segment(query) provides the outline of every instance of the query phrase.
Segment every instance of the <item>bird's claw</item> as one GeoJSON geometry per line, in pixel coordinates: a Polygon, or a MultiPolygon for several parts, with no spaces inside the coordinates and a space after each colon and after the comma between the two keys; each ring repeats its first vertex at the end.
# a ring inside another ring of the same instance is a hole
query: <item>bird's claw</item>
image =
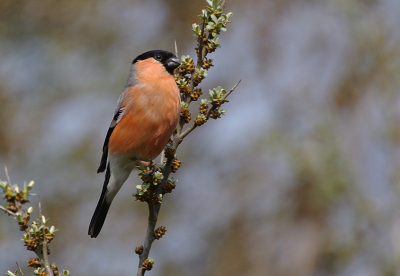
{"type": "Polygon", "coordinates": [[[150,170],[144,175],[150,175],[154,174],[154,173],[156,169],[155,163],[154,160],[150,161],[151,162],[140,160],[135,159],[134,161],[148,168],[150,168],[150,170]]]}

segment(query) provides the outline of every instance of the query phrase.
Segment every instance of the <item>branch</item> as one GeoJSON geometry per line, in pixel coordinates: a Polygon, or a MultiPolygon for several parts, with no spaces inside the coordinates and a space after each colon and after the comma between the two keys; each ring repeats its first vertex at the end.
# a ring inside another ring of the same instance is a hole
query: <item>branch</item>
{"type": "MultiPolygon", "coordinates": [[[[201,34],[198,48],[197,61],[196,68],[202,68],[203,62],[206,52],[205,53],[206,48],[204,46],[203,39],[205,28],[205,17],[203,20],[201,34]]],[[[183,101],[188,104],[190,104],[191,100],[190,94],[184,94],[183,97],[183,101]]],[[[194,73],[192,73],[191,76],[190,87],[190,91],[193,92],[194,90],[194,73]]],[[[179,129],[178,133],[181,133],[182,128],[185,123],[185,122],[181,117],[180,119],[178,129],[179,129]]]]}
{"type": "MultiPolygon", "coordinates": [[[[161,206],[159,196],[166,193],[165,186],[172,171],[176,171],[176,167],[172,170],[172,165],[180,167],[174,163],[174,157],[178,147],[185,137],[195,129],[199,125],[204,124],[204,117],[202,122],[197,124],[195,122],[182,133],[183,127],[186,123],[185,120],[189,118],[182,115],[173,134],[172,148],[168,145],[168,153],[165,149],[166,155],[161,157],[161,167],[159,171],[163,173],[163,177],[161,181],[159,176],[157,176],[158,181],[154,182],[144,179],[142,174],[142,178],[146,184],[141,186],[141,194],[136,194],[137,199],[147,202],[149,211],[148,224],[144,245],[136,248],[135,252],[139,255],[139,263],[137,276],[143,276],[147,270],[150,270],[153,263],[149,255],[152,244],[156,238],[160,238],[158,231],[156,227],[158,217],[161,206]],[[149,190],[153,194],[148,194],[149,190]],[[167,159],[164,165],[165,158],[167,159]]],[[[198,39],[199,30],[196,26],[195,31],[198,43],[196,71],[192,71],[193,69],[192,60],[189,67],[184,66],[185,70],[176,71],[179,78],[188,81],[187,75],[191,73],[190,80],[190,85],[188,90],[186,85],[183,91],[181,87],[181,100],[185,105],[189,106],[193,99],[191,95],[198,84],[205,78],[206,74],[202,75],[197,74],[195,79],[195,72],[202,72],[201,68],[210,68],[211,65],[204,66],[204,60],[208,52],[208,40],[213,38],[215,35],[214,31],[219,34],[220,30],[225,31],[225,25],[231,21],[226,20],[232,15],[223,18],[225,22],[218,21],[218,24],[212,32],[208,29],[208,35],[204,38],[206,30],[206,24],[210,18],[214,17],[208,13],[216,13],[208,9],[207,11],[203,10],[203,20],[199,38],[198,39]]],[[[235,89],[241,81],[241,79],[224,97],[222,100],[226,99],[235,89]]],[[[212,111],[218,108],[218,106],[209,109],[206,115],[206,119],[210,118],[212,111]]],[[[215,44],[211,50],[214,51],[220,45],[214,41],[215,44]]],[[[175,38],[175,53],[178,57],[178,50],[175,38]]],[[[222,7],[225,6],[225,0],[220,1],[222,7]]],[[[171,192],[169,186],[166,192],[171,192]]],[[[218,14],[222,13],[222,9],[218,14]]],[[[163,231],[166,231],[164,227],[163,231]]]]}
{"type": "MultiPolygon", "coordinates": [[[[147,202],[149,210],[148,226],[145,240],[143,250],[139,255],[139,263],[137,276],[143,276],[146,270],[143,267],[143,262],[148,258],[151,247],[155,239],[154,233],[156,225],[158,219],[158,215],[162,204],[153,205],[151,202],[147,202]]],[[[173,160],[168,158],[164,167],[163,178],[155,194],[156,197],[160,194],[165,194],[163,188],[168,179],[171,172],[171,168],[173,160]]]]}
{"type": "Polygon", "coordinates": [[[21,275],[21,276],[25,276],[24,275],[20,267],[16,261],[16,263],[17,267],[21,275]]]}
{"type": "MultiPolygon", "coordinates": [[[[44,226],[45,221],[44,221],[45,219],[42,214],[40,198],[39,199],[39,208],[41,224],[43,228],[42,227],[43,237],[43,254],[41,259],[43,259],[44,265],[47,272],[49,276],[54,276],[54,275],[49,262],[47,248],[47,240],[45,230],[45,224],[44,226]]],[[[39,248],[37,248],[38,250],[36,251],[39,251],[39,248]]]]}
{"type": "Polygon", "coordinates": [[[226,99],[236,88],[240,83],[242,80],[241,78],[238,83],[233,87],[232,88],[225,96],[224,99],[226,99]]]}
{"type": "Polygon", "coordinates": [[[139,256],[139,264],[137,276],[142,276],[144,275],[146,270],[143,267],[143,262],[148,258],[152,243],[154,242],[155,238],[155,234],[154,234],[159,212],[161,207],[161,204],[154,205],[150,202],[148,202],[149,214],[148,223],[148,227],[142,253],[139,256]]]}
{"type": "Polygon", "coordinates": [[[16,216],[15,213],[12,212],[8,210],[4,207],[0,205],[0,210],[1,210],[14,217],[16,216]]]}
{"type": "MultiPolygon", "coordinates": [[[[192,126],[188,127],[179,137],[179,145],[185,137],[197,127],[198,126],[194,123],[193,122],[192,126]]],[[[226,99],[236,88],[239,85],[241,81],[240,79],[239,82],[225,95],[224,99],[226,99]]],[[[210,116],[212,111],[213,111],[218,107],[213,107],[211,108],[210,108],[206,115],[207,120],[208,120],[210,116]]]]}
{"type": "Polygon", "coordinates": [[[194,123],[193,122],[192,126],[188,127],[180,136],[180,142],[192,131],[198,126],[194,123]]]}
{"type": "MultiPolygon", "coordinates": [[[[223,99],[224,100],[234,91],[239,84],[240,84],[241,80],[239,80],[239,82],[227,93],[223,99]]],[[[212,111],[216,110],[219,107],[214,107],[210,108],[206,114],[206,116],[207,120],[208,120],[210,116],[212,111]]]]}
{"type": "Polygon", "coordinates": [[[201,38],[199,44],[198,54],[197,59],[197,68],[201,68],[203,64],[203,60],[205,56],[205,51],[203,37],[204,37],[205,25],[205,16],[203,19],[201,34],[201,38]]]}
{"type": "MultiPolygon", "coordinates": [[[[159,212],[162,204],[153,205],[151,202],[147,202],[149,210],[148,226],[145,240],[143,250],[139,255],[139,264],[137,276],[143,276],[146,270],[143,267],[143,262],[148,258],[151,246],[155,239],[154,233],[158,217],[159,212]]],[[[168,158],[166,164],[164,165],[163,178],[157,190],[154,194],[154,196],[158,196],[160,194],[164,195],[165,193],[163,188],[167,181],[171,172],[171,168],[173,160],[168,158]]],[[[195,123],[191,126],[185,130],[185,132],[179,135],[177,132],[174,133],[173,138],[173,148],[176,150],[185,137],[198,126],[195,123]]],[[[241,80],[225,95],[224,100],[236,89],[236,87],[240,84],[241,80]]],[[[207,120],[211,113],[212,107],[207,114],[207,120]]]]}

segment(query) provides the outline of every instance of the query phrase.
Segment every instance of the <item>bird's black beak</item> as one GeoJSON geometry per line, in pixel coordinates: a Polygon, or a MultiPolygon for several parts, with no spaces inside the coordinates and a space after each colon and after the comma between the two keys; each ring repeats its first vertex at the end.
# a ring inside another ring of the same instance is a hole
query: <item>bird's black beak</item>
{"type": "Polygon", "coordinates": [[[167,67],[173,70],[180,66],[180,62],[178,58],[176,57],[172,57],[174,58],[170,58],[167,62],[167,67]]]}

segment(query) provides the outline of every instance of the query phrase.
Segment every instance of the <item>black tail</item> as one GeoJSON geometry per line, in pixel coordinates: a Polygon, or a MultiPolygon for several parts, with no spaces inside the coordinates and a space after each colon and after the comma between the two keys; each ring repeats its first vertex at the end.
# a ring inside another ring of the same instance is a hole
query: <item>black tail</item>
{"type": "Polygon", "coordinates": [[[110,168],[108,163],[106,174],[105,177],[105,181],[103,187],[102,193],[90,223],[88,234],[93,238],[97,237],[101,230],[108,212],[111,202],[109,203],[106,202],[107,188],[108,183],[110,178],[110,168]]]}

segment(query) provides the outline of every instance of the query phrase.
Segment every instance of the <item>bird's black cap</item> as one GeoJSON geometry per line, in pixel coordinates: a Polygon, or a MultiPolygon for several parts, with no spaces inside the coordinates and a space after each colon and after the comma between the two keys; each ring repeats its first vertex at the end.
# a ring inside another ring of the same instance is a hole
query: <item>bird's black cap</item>
{"type": "Polygon", "coordinates": [[[179,59],[172,53],[168,51],[162,50],[153,50],[144,53],[135,58],[132,63],[133,64],[141,60],[145,60],[149,58],[153,58],[158,61],[162,63],[166,69],[170,74],[173,74],[173,72],[180,64],[179,59]]]}

